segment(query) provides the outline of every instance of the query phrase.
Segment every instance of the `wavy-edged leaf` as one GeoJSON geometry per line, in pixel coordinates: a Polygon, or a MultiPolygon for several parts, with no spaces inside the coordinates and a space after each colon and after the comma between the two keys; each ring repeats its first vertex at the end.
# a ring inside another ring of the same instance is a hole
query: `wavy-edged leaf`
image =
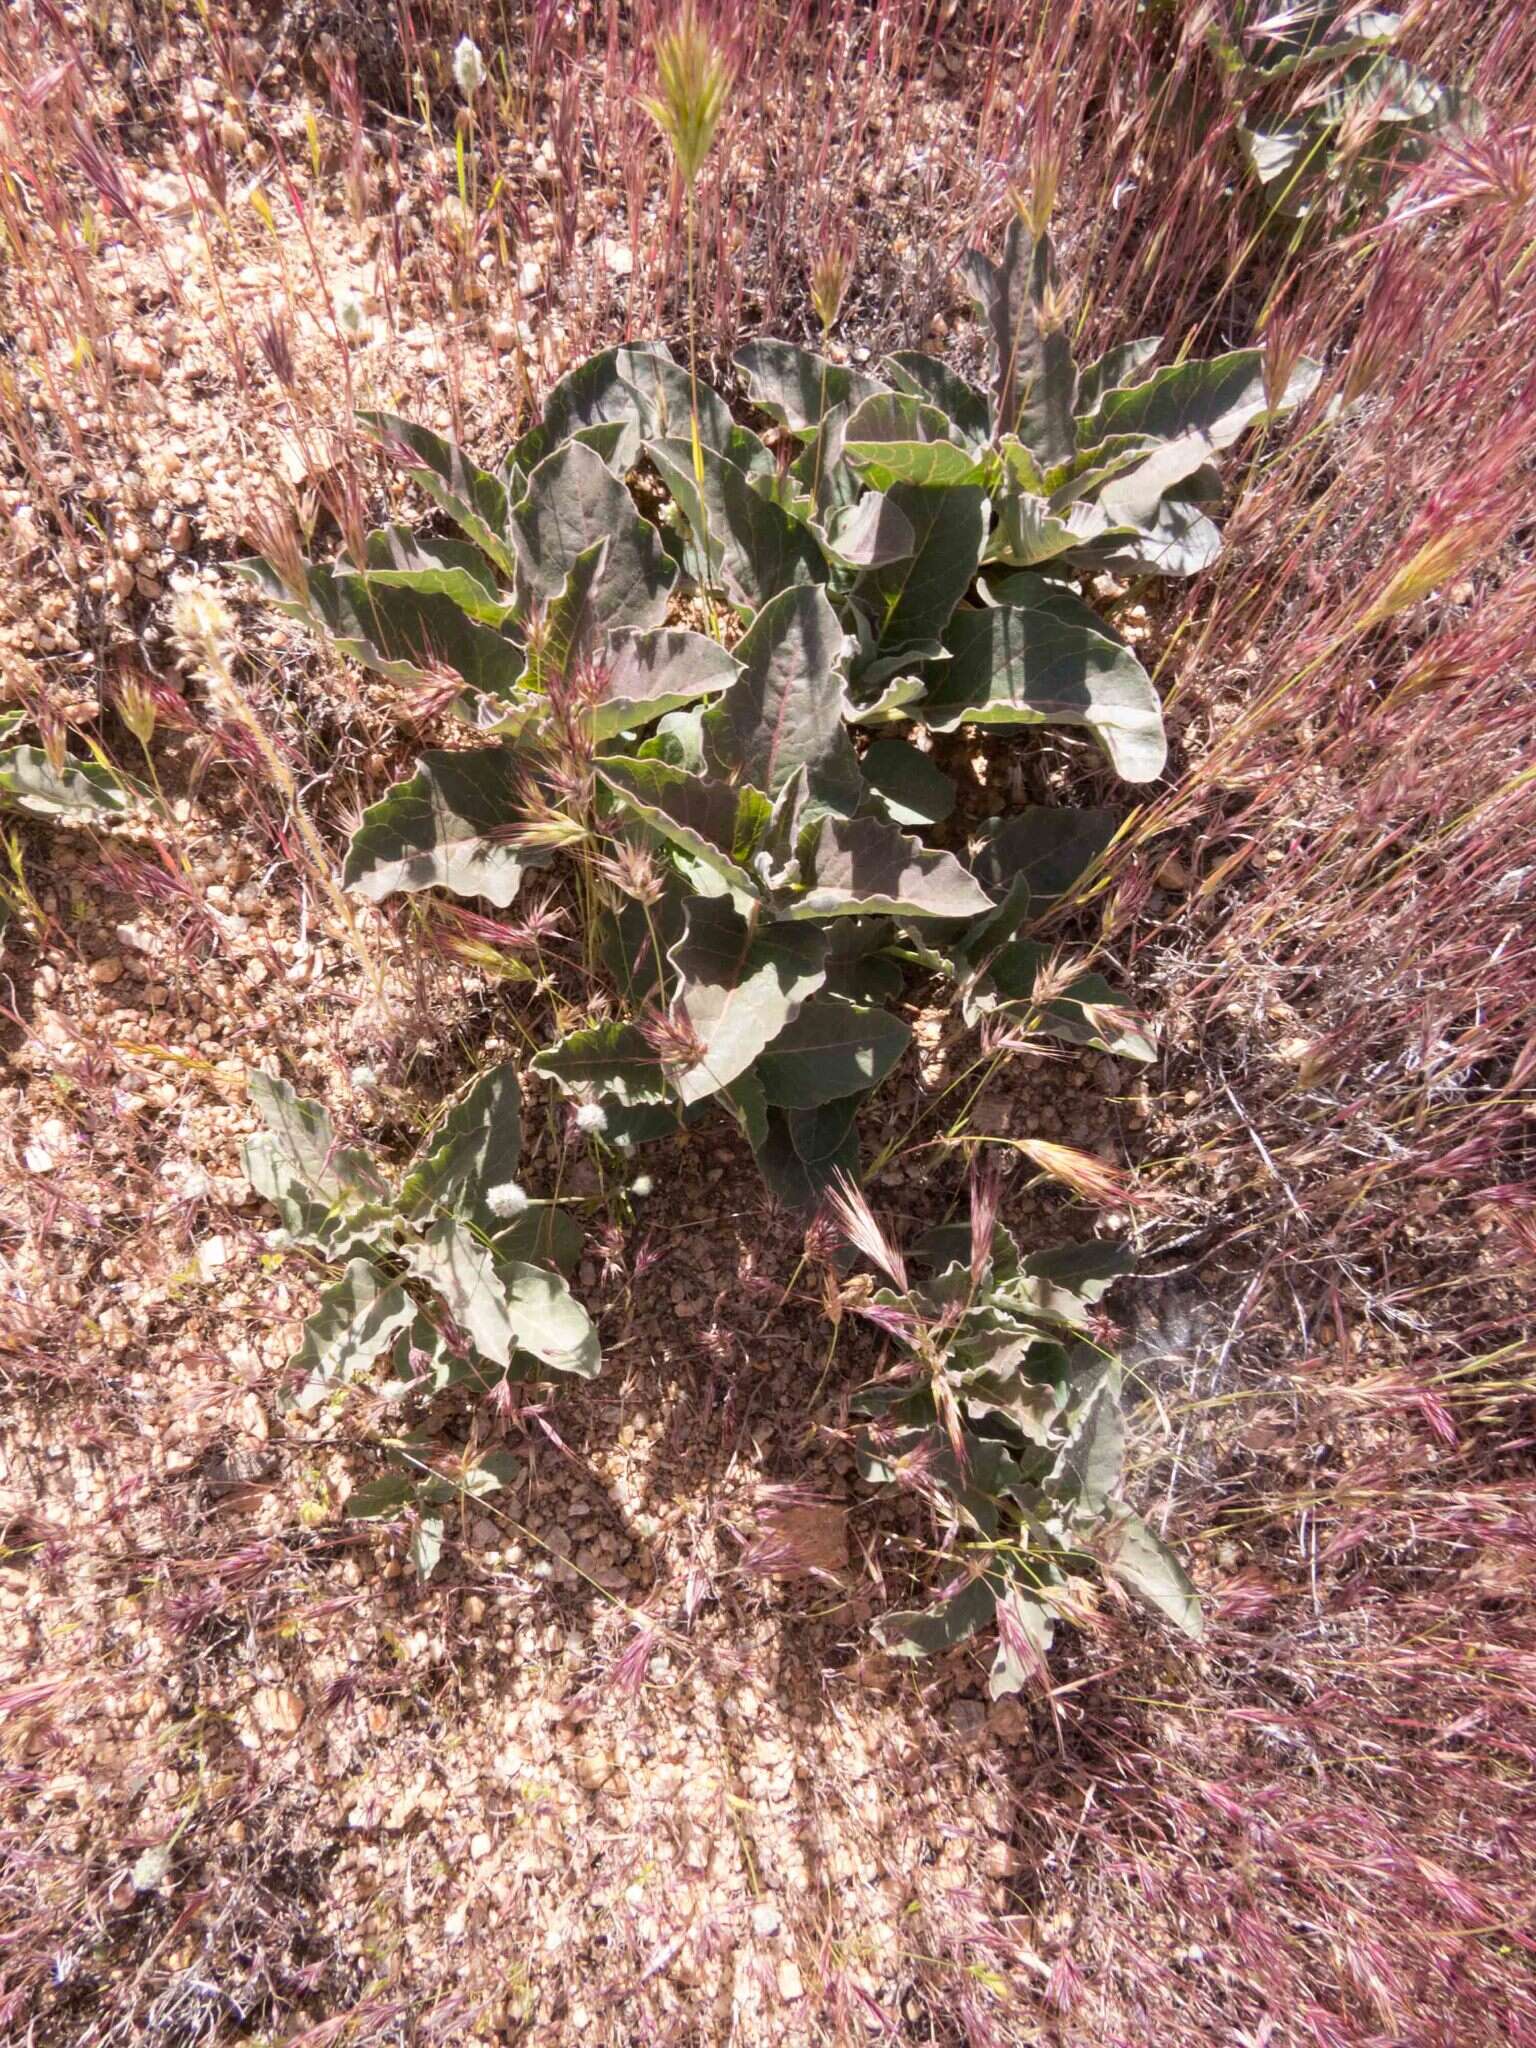
{"type": "Polygon", "coordinates": [[[409,1471],[382,1475],[353,1489],[343,1504],[342,1513],[349,1517],[361,1519],[382,1519],[396,1517],[415,1504],[418,1496],[418,1479],[409,1471]]]}
{"type": "Polygon", "coordinates": [[[928,850],[885,818],[857,817],[852,819],[828,818],[822,822],[810,857],[809,890],[783,911],[792,918],[884,914],[918,917],[972,918],[992,908],[985,890],[951,853],[928,850]]]}
{"type": "Polygon", "coordinates": [[[917,540],[906,514],[882,491],[868,491],[855,504],[835,510],[823,528],[818,528],[826,555],[840,566],[859,569],[877,568],[910,558],[917,540]]]}
{"type": "Polygon", "coordinates": [[[994,1619],[997,1602],[995,1590],[987,1576],[976,1576],[949,1597],[924,1610],[890,1612],[875,1623],[875,1632],[888,1654],[909,1661],[942,1654],[964,1643],[994,1619]]]}
{"type": "Polygon", "coordinates": [[[387,1195],[387,1187],[366,1153],[339,1145],[324,1107],[316,1101],[302,1097],[282,1078],[257,1070],[247,1080],[248,1100],[261,1117],[274,1149],[274,1156],[286,1174],[311,1194],[329,1203],[355,1196],[375,1198],[387,1195]]]}
{"type": "Polygon", "coordinates": [[[926,488],[899,483],[886,496],[912,527],[915,542],[910,556],[860,575],[854,586],[853,597],[869,614],[876,641],[883,650],[895,652],[922,641],[940,637],[975,574],[980,561],[985,532],[985,493],[976,485],[926,488]]]}
{"type": "Polygon", "coordinates": [[[607,1096],[629,1106],[667,1104],[674,1094],[659,1054],[637,1027],[614,1019],[577,1029],[534,1056],[533,1070],[554,1080],[569,1094],[607,1096]]]}
{"type": "Polygon", "coordinates": [[[407,1171],[401,1187],[401,1205],[412,1213],[434,1205],[455,1212],[488,1236],[504,1227],[485,1199],[491,1190],[515,1181],[521,1147],[521,1094],[514,1065],[504,1062],[481,1073],[458,1095],[407,1171]]]}
{"type": "Polygon", "coordinates": [[[706,634],[666,627],[647,630],[619,629],[609,633],[602,675],[602,694],[589,713],[592,736],[600,742],[645,725],[698,699],[725,691],[740,672],[741,661],[706,634]]]}
{"type": "Polygon", "coordinates": [[[345,886],[370,901],[381,901],[396,890],[410,893],[436,886],[504,908],[514,900],[526,870],[548,863],[547,850],[516,848],[496,836],[516,819],[517,756],[506,748],[428,752],[421,756],[416,773],[368,809],[349,847],[343,872],[345,886]]]}
{"type": "Polygon", "coordinates": [[[307,1382],[300,1395],[300,1407],[314,1407],[330,1389],[357,1380],[415,1319],[416,1308],[400,1282],[383,1280],[373,1262],[359,1257],[348,1262],[340,1278],[321,1293],[315,1310],[305,1323],[302,1345],[289,1362],[292,1368],[306,1372],[307,1382]]]}
{"type": "MultiPolygon", "coordinates": [[[[1109,808],[1028,806],[1002,819],[989,821],[974,849],[973,869],[978,878],[998,902],[999,911],[975,937],[993,946],[1040,917],[1073,888],[1108,847],[1118,827],[1119,815],[1109,808]]],[[[967,934],[967,951],[976,958],[977,948],[967,934]]]]}
{"type": "Polygon", "coordinates": [[[388,411],[362,411],[358,420],[381,448],[395,460],[446,515],[508,575],[513,571],[513,561],[508,532],[509,507],[504,481],[473,463],[454,442],[388,411]]]}
{"type": "Polygon", "coordinates": [[[952,814],[958,793],[954,779],[939,769],[928,754],[904,739],[888,737],[875,740],[860,759],[860,767],[867,785],[885,814],[895,823],[902,826],[937,824],[952,814]]]}
{"type": "Polygon", "coordinates": [[[952,659],[934,668],[929,692],[916,714],[938,730],[950,730],[961,723],[1083,725],[1093,730],[1119,774],[1133,783],[1153,780],[1167,761],[1160,702],[1145,670],[1130,649],[1100,632],[1065,623],[1050,612],[1033,608],[997,607],[959,611],[944,638],[952,659]]]}
{"type": "MultiPolygon", "coordinates": [[[[1115,346],[1080,370],[1075,405],[1076,413],[1085,418],[1093,414],[1107,394],[1143,382],[1162,344],[1163,336],[1153,335],[1115,346]]],[[[1089,445],[1080,432],[1078,437],[1081,445],[1089,445]]]]}
{"type": "Polygon", "coordinates": [[[769,799],[751,787],[735,788],[671,766],[661,760],[604,758],[597,763],[598,776],[615,797],[676,848],[698,860],[750,898],[760,893],[746,866],[769,818],[769,799]]]}
{"type": "Polygon", "coordinates": [[[692,541],[684,562],[697,581],[722,583],[732,602],[757,610],[791,585],[825,582],[829,568],[811,528],[754,488],[745,473],[732,461],[710,449],[702,450],[703,486],[695,475],[692,450],[687,440],[648,441],[646,450],[689,523],[692,541]]]}
{"type": "Polygon", "coordinates": [[[98,763],[69,759],[56,771],[42,749],[24,744],[0,753],[0,803],[9,803],[32,814],[56,820],[83,821],[121,816],[128,809],[130,784],[98,763]]]}
{"type": "Polygon", "coordinates": [[[832,406],[854,406],[881,389],[878,379],[781,340],[756,339],[743,345],[732,357],[732,363],[745,382],[749,400],[781,424],[797,431],[818,426],[832,406]]]}
{"type": "Polygon", "coordinates": [[[864,400],[850,415],[843,429],[842,456],[865,476],[873,487],[885,493],[897,483],[925,487],[944,487],[984,483],[986,471],[971,449],[961,443],[946,413],[908,393],[882,393],[864,400]]]}
{"type": "Polygon", "coordinates": [[[1079,1408],[1070,1431],[1046,1479],[1046,1490],[1075,1516],[1098,1516],[1118,1487],[1123,1463],[1126,1434],[1120,1399],[1118,1367],[1107,1363],[1096,1376],[1097,1383],[1079,1408]]]}
{"type": "MultiPolygon", "coordinates": [[[[1090,569],[1179,576],[1195,575],[1215,561],[1223,550],[1220,529],[1203,507],[1219,494],[1219,479],[1214,469],[1204,464],[1188,478],[1170,487],[1135,524],[1111,523],[1103,533],[1095,536],[1089,526],[1082,529],[1089,537],[1072,552],[1073,564],[1090,569]]],[[[1102,500],[1097,506],[1079,509],[1096,513],[1100,520],[1108,519],[1102,500]]]]}
{"type": "Polygon", "coordinates": [[[437,1293],[457,1322],[483,1356],[504,1367],[511,1363],[514,1351],[527,1352],[552,1369],[591,1378],[601,1362],[597,1337],[587,1316],[558,1274],[516,1259],[500,1259],[456,1219],[444,1217],[419,1238],[406,1254],[411,1270],[437,1293]]]}
{"type": "Polygon", "coordinates": [[[991,420],[987,396],[937,358],[918,351],[901,351],[883,358],[879,367],[893,385],[940,409],[958,429],[967,442],[977,447],[991,436],[991,420]]]}
{"type": "Polygon", "coordinates": [[[1133,388],[1108,391],[1081,428],[1082,445],[1090,446],[1114,436],[1143,433],[1161,444],[1140,464],[1112,480],[1100,492],[1097,502],[1107,522],[1137,524],[1150,519],[1162,495],[1208,464],[1212,456],[1233,444],[1251,425],[1274,418],[1302,403],[1320,380],[1321,366],[1305,358],[1297,365],[1277,403],[1272,406],[1266,391],[1263,349],[1238,350],[1216,358],[1167,365],[1133,388]]]}
{"type": "Polygon", "coordinates": [[[676,570],[663,550],[657,530],[638,514],[627,490],[596,451],[578,442],[567,442],[532,469],[526,493],[512,512],[513,538],[521,575],[530,589],[547,602],[559,596],[579,559],[601,541],[607,546],[588,606],[593,632],[620,626],[643,628],[662,624],[676,570]]]}
{"type": "Polygon", "coordinates": [[[994,1700],[1015,1694],[1038,1677],[1054,1637],[1054,1616],[1051,1609],[1033,1590],[1015,1581],[1009,1583],[997,1601],[998,1644],[988,1679],[988,1696],[994,1700]]]}
{"type": "Polygon", "coordinates": [[[829,996],[812,997],[757,1061],[756,1071],[768,1102],[779,1109],[812,1109],[847,1096],[868,1094],[892,1070],[911,1040],[910,1027],[888,1011],[829,996]]]}
{"type": "Polygon", "coordinates": [[[843,682],[839,670],[845,638],[836,614],[821,587],[801,586],[781,591],[764,605],[734,649],[741,671],[704,721],[705,760],[715,770],[775,797],[802,768],[812,791],[852,807],[861,790],[857,762],[842,723],[843,682]]]}
{"type": "MultiPolygon", "coordinates": [[[[644,438],[690,431],[690,380],[686,367],[676,364],[664,342],[643,342],[606,349],[572,369],[551,388],[540,422],[517,443],[512,459],[527,472],[579,431],[600,425],[616,424],[621,432],[605,458],[619,475],[634,465],[644,438]]],[[[700,434],[706,446],[721,447],[733,428],[729,412],[717,393],[702,383],[698,388],[700,434]]]]}
{"type": "Polygon", "coordinates": [[[494,566],[480,549],[467,542],[438,537],[421,538],[404,525],[397,524],[378,529],[367,535],[363,573],[370,587],[410,589],[422,595],[447,598],[476,623],[501,628],[517,612],[515,597],[498,586],[494,566]]]}
{"type": "Polygon", "coordinates": [[[1044,467],[1064,459],[1075,445],[1073,411],[1076,377],[1066,330],[1053,299],[1059,290],[1049,235],[1034,237],[1017,213],[1009,223],[1001,263],[993,263],[979,250],[968,251],[961,270],[989,332],[994,356],[993,421],[996,432],[1016,434],[1044,467]]]}
{"type": "Polygon", "coordinates": [[[1118,1517],[1095,1540],[1095,1553],[1105,1571],[1195,1641],[1201,1637],[1204,1625],[1199,1594],[1181,1563],[1167,1545],[1137,1515],[1128,1512],[1118,1517]]]}
{"type": "Polygon", "coordinates": [[[529,606],[527,664],[520,681],[522,719],[515,715],[498,722],[497,730],[520,733],[528,722],[528,707],[546,705],[549,694],[576,669],[585,664],[604,629],[600,589],[610,544],[604,536],[577,555],[558,594],[546,601],[536,597],[529,606]]]}
{"type": "Polygon", "coordinates": [[[340,653],[396,681],[424,681],[447,669],[461,677],[467,686],[500,696],[514,689],[523,665],[521,638],[510,631],[492,629],[469,618],[456,602],[440,593],[392,587],[353,570],[306,564],[304,593],[295,596],[269,562],[255,558],[236,564],[237,571],[262,591],[280,613],[321,634],[340,653]]]}
{"type": "Polygon", "coordinates": [[[673,1013],[685,1021],[700,1049],[696,1062],[673,1075],[678,1096],[685,1106],[703,1100],[739,1078],[799,1013],[803,1003],[825,980],[826,937],[810,927],[749,921],[726,900],[694,898],[688,905],[685,932],[669,956],[678,978],[673,1013]]]}
{"type": "Polygon", "coordinates": [[[815,1210],[839,1177],[858,1179],[859,1157],[857,1122],[862,1096],[851,1095],[811,1109],[785,1111],[764,1106],[761,1125],[752,1137],[759,1171],[773,1196],[788,1208],[802,1212],[815,1210]]]}

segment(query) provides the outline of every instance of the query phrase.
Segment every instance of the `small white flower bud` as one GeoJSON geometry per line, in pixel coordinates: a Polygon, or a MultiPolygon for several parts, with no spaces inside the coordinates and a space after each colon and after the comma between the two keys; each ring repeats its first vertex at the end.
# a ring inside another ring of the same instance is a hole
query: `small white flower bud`
{"type": "Polygon", "coordinates": [[[631,1185],[631,1194],[638,1199],[644,1199],[652,1194],[654,1186],[653,1178],[648,1174],[641,1174],[635,1178],[631,1185]]]}
{"type": "Polygon", "coordinates": [[[529,1207],[529,1197],[521,1186],[513,1181],[491,1188],[486,1195],[486,1204],[492,1214],[500,1220],[512,1220],[522,1215],[529,1207]]]}
{"type": "Polygon", "coordinates": [[[601,1104],[593,1102],[581,1103],[576,1109],[575,1124],[580,1131],[593,1134],[600,1133],[606,1130],[608,1121],[607,1114],[601,1104]]]}

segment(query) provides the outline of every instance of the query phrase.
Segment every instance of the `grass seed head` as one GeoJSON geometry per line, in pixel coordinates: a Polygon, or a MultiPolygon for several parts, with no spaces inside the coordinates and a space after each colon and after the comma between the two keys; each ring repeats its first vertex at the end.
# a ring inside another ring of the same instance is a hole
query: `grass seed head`
{"type": "Polygon", "coordinates": [[[733,77],[730,62],[690,0],[686,0],[673,26],[656,36],[657,94],[643,103],[669,144],[686,188],[692,189],[712,147],[717,127],[729,98],[733,77]]]}

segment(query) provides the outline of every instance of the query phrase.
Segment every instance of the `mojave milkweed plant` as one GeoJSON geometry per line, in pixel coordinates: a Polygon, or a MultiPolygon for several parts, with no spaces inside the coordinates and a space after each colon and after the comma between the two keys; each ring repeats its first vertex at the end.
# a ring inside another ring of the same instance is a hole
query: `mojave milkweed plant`
{"type": "MultiPolygon", "coordinates": [[[[1097,974],[1053,975],[1031,928],[1080,878],[1114,836],[1115,812],[1030,806],[955,833],[956,786],[932,758],[930,739],[968,727],[1082,729],[1130,785],[1157,778],[1167,753],[1157,692],[1134,650],[1085,594],[1095,571],[1189,576],[1217,556],[1221,454],[1309,393],[1318,371],[1304,361],[1272,392],[1259,349],[1159,366],[1156,337],[1075,362],[1047,224],[1016,216],[998,261],[974,251],[965,274],[992,343],[993,377],[983,391],[931,355],[904,351],[866,372],[767,338],[736,353],[751,424],[655,341],[609,348],[560,378],[528,431],[488,469],[444,438],[387,413],[363,415],[364,428],[459,531],[456,539],[389,524],[331,563],[253,560],[245,571],[281,609],[389,678],[451,682],[465,743],[434,750],[367,812],[345,859],[344,885],[367,901],[432,889],[506,908],[532,871],[572,869],[599,991],[531,1063],[576,1105],[578,1126],[600,1147],[622,1153],[722,1109],[745,1135],[775,1196],[809,1210],[858,1171],[858,1109],[910,1042],[896,1005],[913,974],[944,979],[965,1022],[992,1016],[1135,1059],[1150,1055],[1146,1034],[1097,974]]],[[[1074,1325],[1059,1287],[1048,1317],[1004,1242],[958,1317],[947,1293],[914,1293],[898,1313],[925,1356],[979,1341],[978,1315],[1008,1335],[1016,1375],[1050,1382],[1049,1444],[1031,1438],[1020,1408],[936,1376],[870,1430],[963,1426],[1010,1456],[950,1434],[950,1489],[961,1502],[976,1459],[1008,1480],[1013,1549],[1069,1554],[1080,1520],[1058,1513],[1066,1473],[1094,1468],[1081,1500],[1109,1513],[1108,1451],[1082,1449],[1118,1388],[1050,1332],[1074,1325]]],[[[692,42],[663,54],[664,125],[687,177],[707,151],[726,83],[692,42]]],[[[999,1565],[975,1581],[1032,1639],[999,1565]]],[[[405,1289],[431,1279],[397,1249],[405,1289]]],[[[966,1508],[970,1536],[1001,1542],[966,1508]]]]}

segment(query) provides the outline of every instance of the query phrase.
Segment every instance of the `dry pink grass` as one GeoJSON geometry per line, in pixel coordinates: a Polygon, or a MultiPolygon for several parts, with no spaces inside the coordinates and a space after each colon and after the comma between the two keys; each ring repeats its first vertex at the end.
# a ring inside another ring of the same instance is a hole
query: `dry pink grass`
{"type": "MultiPolygon", "coordinates": [[[[794,1949],[806,1995],[767,2008],[780,2038],[1339,2048],[1536,2042],[1530,1836],[1536,1743],[1531,1285],[1536,1266],[1532,712],[1536,23],[1520,0],[1414,5],[1406,47],[1486,102],[1489,130],[1407,175],[1387,221],[1342,225],[1288,257],[1231,198],[1233,112],[1217,104],[1197,6],[1055,0],[1039,8],[791,3],[720,10],[739,82],[700,189],[700,328],[721,357],[742,330],[812,331],[807,279],[818,251],[857,246],[839,337],[848,346],[948,345],[950,256],[1001,216],[1009,178],[1052,160],[1087,351],[1151,326],[1203,346],[1265,334],[1328,363],[1313,410],[1236,499],[1225,558],[1156,618],[1181,773],[1141,814],[1091,907],[1165,1021],[1167,1047],[1140,1175],[1164,1199],[1142,1236],[1176,1301],[1209,1296],[1217,1334],[1164,1333],[1144,1366],[1171,1434],[1145,1430],[1146,1487],[1193,1550],[1215,1622],[1200,1654],[1174,1656],[1116,1611],[1098,1615],[1014,1754],[995,1744],[975,1768],[1001,1817],[982,1851],[944,1685],[911,1723],[936,1750],[881,1779],[891,1809],[927,1796],[939,1836],[889,1995],[834,1900],[794,1949]]],[[[155,621],[173,529],[129,549],[162,500],[143,456],[168,431],[149,316],[173,322],[251,449],[239,496],[209,519],[202,557],[228,552],[258,515],[356,526],[378,502],[378,480],[346,438],[347,403],[408,334],[431,331],[426,374],[446,422],[487,445],[564,363],[623,333],[682,330],[682,211],[639,97],[660,9],[432,6],[332,20],[309,77],[274,82],[262,17],[216,8],[207,35],[146,6],[95,15],[24,0],[0,22],[0,217],[10,361],[0,380],[16,560],[7,682],[59,732],[146,667],[250,841],[278,859],[294,842],[257,755],[173,688],[155,621]],[[447,53],[468,30],[491,61],[458,179],[447,53]],[[164,249],[189,217],[220,254],[206,304],[164,249]],[[352,348],[338,325],[340,251],[375,338],[352,348]],[[176,103],[195,74],[217,86],[189,124],[176,103]],[[237,283],[257,262],[277,277],[260,306],[237,283]]],[[[334,1842],[285,1856],[286,1793],[256,1760],[236,1784],[195,1774],[198,1888],[129,1912],[119,1895],[134,1802],[213,1714],[214,1682],[82,1773],[94,1726],[135,1697],[84,1579],[56,1654],[9,1636],[12,1830],[0,1909],[0,2011],[18,2039],[238,2039],[244,2023],[194,1987],[253,1954],[268,1973],[261,2020],[293,2042],[460,2039],[494,2009],[429,1938],[384,1988],[299,1942],[285,1888],[334,1884],[334,1842]],[[100,1989],[85,2020],[56,1970],[72,1922],[101,1943],[100,1989]],[[49,1788],[74,1775],[91,1793],[60,1820],[49,1788]]],[[[20,1517],[6,1539],[26,1586],[59,1583],[78,1554],[202,1670],[244,1633],[266,1659],[287,1629],[316,1655],[343,1630],[377,1656],[328,1713],[394,1711],[379,1608],[310,1531],[189,1519],[159,1481],[90,1530],[20,1517]]],[[[385,778],[405,745],[376,700],[337,675],[261,679],[263,705],[326,823],[385,778]]],[[[600,2039],[730,2039],[661,1944],[616,1949],[600,2039]]],[[[78,1316],[18,1310],[7,1331],[14,1374],[77,1401],[91,1431],[131,1441],[135,1411],[100,1393],[78,1316]]],[[[209,971],[207,915],[174,856],[113,851],[112,885],[175,932],[183,983],[209,971]]],[[[770,1497],[746,1571],[841,1570],[822,1478],[770,1497]]],[[[607,1692],[647,1699],[652,1624],[605,1620],[607,1692]]],[[[107,1101],[113,1048],[85,1035],[59,1068],[85,1102],[107,1101]]],[[[459,912],[428,934],[445,957],[527,938],[459,912]]],[[[813,1780],[841,1842],[865,1849],[846,1763],[813,1780]]],[[[433,1700],[432,1739],[464,1738],[478,1695],[457,1678],[433,1700]]],[[[67,970],[74,942],[64,883],[33,950],[67,970]]],[[[688,1621],[715,1581],[713,1527],[679,1577],[688,1621]]],[[[56,1243],[56,1203],[8,1214],[15,1248],[56,1243]]],[[[726,1386],[757,1331],[731,1338],[728,1300],[711,1324],[726,1386]]],[[[470,1631],[440,1606],[427,1615],[454,1670],[470,1631]]],[[[701,1970],[735,1937],[704,1917],[701,1970]]],[[[423,948],[423,998],[442,996],[439,953],[423,948]]],[[[612,1832],[638,1871],[649,1843],[612,1832]]],[[[210,1363],[207,1401],[236,1400],[210,1363]]]]}

